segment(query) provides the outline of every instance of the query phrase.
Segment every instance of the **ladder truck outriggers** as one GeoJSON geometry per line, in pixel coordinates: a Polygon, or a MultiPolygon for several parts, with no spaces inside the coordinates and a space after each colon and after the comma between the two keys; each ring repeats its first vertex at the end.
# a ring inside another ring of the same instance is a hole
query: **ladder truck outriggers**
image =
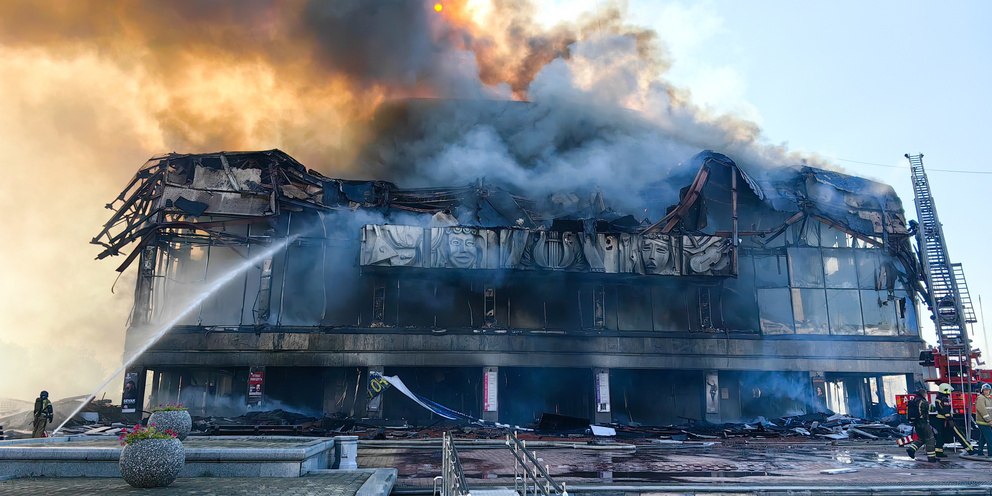
{"type": "MultiPolygon", "coordinates": [[[[938,340],[938,347],[922,351],[920,355],[920,364],[936,369],[935,377],[925,380],[936,384],[949,383],[954,389],[951,398],[954,413],[966,419],[971,417],[975,398],[982,382],[992,382],[992,370],[979,369],[981,352],[971,346],[967,325],[977,322],[962,265],[958,263],[951,263],[944,235],[922,160],[923,154],[906,155],[911,167],[915,203],[919,224],[911,225],[911,230],[915,229],[922,280],[926,287],[921,291],[931,314],[938,340]]],[[[910,395],[901,395],[896,399],[899,413],[905,413],[905,405],[910,395]]],[[[969,436],[971,421],[964,422],[964,427],[969,436]]]]}

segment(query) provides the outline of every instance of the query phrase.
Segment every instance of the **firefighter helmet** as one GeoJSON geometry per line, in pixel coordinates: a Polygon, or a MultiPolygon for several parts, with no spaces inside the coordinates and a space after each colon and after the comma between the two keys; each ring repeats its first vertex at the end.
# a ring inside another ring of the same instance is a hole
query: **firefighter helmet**
{"type": "Polygon", "coordinates": [[[943,394],[950,394],[955,389],[948,383],[943,383],[939,385],[939,392],[943,394]]]}
{"type": "Polygon", "coordinates": [[[40,393],[40,397],[43,398],[48,398],[49,394],[47,391],[43,390],[40,393]]]}
{"type": "Polygon", "coordinates": [[[981,386],[980,390],[992,390],[992,385],[991,385],[988,383],[983,383],[981,386]]]}

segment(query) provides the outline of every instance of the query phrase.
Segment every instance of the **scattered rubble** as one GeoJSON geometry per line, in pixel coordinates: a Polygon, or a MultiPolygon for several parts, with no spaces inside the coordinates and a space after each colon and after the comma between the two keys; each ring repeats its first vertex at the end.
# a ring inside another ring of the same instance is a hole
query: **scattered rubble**
{"type": "MultiPolygon", "coordinates": [[[[911,427],[905,424],[901,416],[894,415],[875,421],[837,414],[817,413],[782,417],[771,420],[761,417],[742,423],[713,423],[691,419],[681,425],[646,426],[634,423],[592,426],[589,419],[546,413],[531,426],[509,426],[501,424],[483,424],[443,419],[428,426],[412,426],[403,421],[396,421],[338,416],[318,418],[284,410],[250,412],[236,417],[193,417],[193,435],[276,435],[331,436],[342,434],[356,435],[365,439],[419,439],[440,437],[442,431],[454,431],[458,437],[480,439],[496,439],[504,436],[508,429],[527,431],[523,436],[531,439],[550,438],[591,439],[604,433],[616,439],[631,442],[642,440],[673,442],[700,442],[737,439],[842,440],[896,440],[911,432],[911,427]]],[[[118,405],[112,405],[109,400],[94,400],[64,426],[61,432],[65,434],[116,435],[125,424],[118,405]]],[[[26,411],[0,418],[0,425],[4,425],[7,438],[30,437],[32,412],[26,411]]],[[[84,397],[63,399],[55,403],[55,426],[62,422],[84,397]]]]}

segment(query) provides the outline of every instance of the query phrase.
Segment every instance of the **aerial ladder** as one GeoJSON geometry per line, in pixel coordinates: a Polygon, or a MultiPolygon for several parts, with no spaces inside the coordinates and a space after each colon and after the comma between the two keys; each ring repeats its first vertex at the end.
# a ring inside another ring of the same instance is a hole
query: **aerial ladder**
{"type": "MultiPolygon", "coordinates": [[[[922,268],[921,277],[926,286],[925,296],[938,339],[938,348],[920,352],[920,365],[935,367],[937,378],[930,378],[928,382],[952,384],[955,391],[952,395],[952,404],[955,412],[970,417],[975,394],[981,382],[992,382],[992,371],[978,369],[981,352],[971,347],[967,325],[977,322],[962,265],[951,263],[944,235],[923,163],[923,154],[913,155],[905,154],[910,163],[918,222],[916,233],[919,260],[922,268]]],[[[965,428],[970,427],[970,422],[965,422],[965,428]]]]}

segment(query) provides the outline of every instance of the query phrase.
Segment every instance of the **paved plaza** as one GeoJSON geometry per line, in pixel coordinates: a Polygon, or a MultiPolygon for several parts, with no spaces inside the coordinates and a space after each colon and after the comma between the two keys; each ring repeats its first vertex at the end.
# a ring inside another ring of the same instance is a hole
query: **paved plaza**
{"type": "MultiPolygon", "coordinates": [[[[915,461],[892,442],[838,443],[802,442],[794,443],[779,442],[685,443],[638,445],[636,450],[618,446],[590,446],[584,443],[528,443],[556,479],[566,483],[572,492],[579,493],[598,485],[598,492],[609,487],[624,488],[621,493],[644,492],[645,488],[688,487],[812,487],[825,486],[850,487],[879,486],[908,488],[915,484],[949,487],[962,486],[980,491],[965,494],[992,494],[992,460],[963,458],[952,452],[948,458],[938,463],[927,463],[923,454],[915,461]]],[[[429,488],[433,477],[439,473],[440,447],[412,447],[384,444],[377,446],[365,443],[359,449],[359,466],[391,466],[399,470],[395,489],[429,488]]],[[[514,459],[508,450],[498,445],[479,447],[459,445],[458,450],[470,489],[491,486],[514,486],[514,459]]]]}
{"type": "MultiPolygon", "coordinates": [[[[992,495],[992,460],[960,456],[951,450],[948,458],[936,464],[912,459],[890,441],[854,442],[794,442],[751,440],[745,441],[632,444],[559,440],[527,443],[556,480],[566,483],[570,494],[624,495],[719,494],[756,495],[801,494],[831,494],[920,495],[929,494],[992,495]]],[[[28,494],[75,494],[238,495],[284,495],[383,496],[368,482],[372,468],[397,469],[393,494],[430,494],[441,464],[440,440],[411,441],[362,441],[359,447],[359,471],[322,470],[302,477],[181,478],[167,488],[144,490],[132,488],[119,478],[29,478],[0,481],[0,496],[28,494]]],[[[457,446],[469,488],[477,490],[514,486],[514,457],[499,440],[459,440],[457,446]]]]}

